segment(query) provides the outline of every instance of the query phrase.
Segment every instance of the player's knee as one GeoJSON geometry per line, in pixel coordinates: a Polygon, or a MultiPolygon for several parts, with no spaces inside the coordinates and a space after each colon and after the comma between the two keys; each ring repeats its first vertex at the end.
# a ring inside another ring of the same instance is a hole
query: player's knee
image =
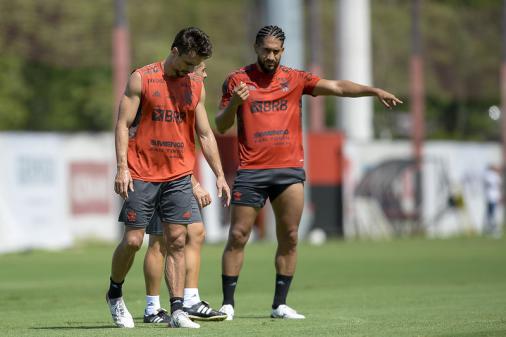
{"type": "Polygon", "coordinates": [[[124,239],[124,245],[127,250],[133,251],[137,251],[141,248],[143,240],[143,237],[135,236],[129,236],[124,239]]]}
{"type": "Polygon", "coordinates": [[[289,230],[283,238],[283,244],[289,248],[295,248],[298,242],[298,231],[296,230],[291,230],[290,232],[289,230]]]}
{"type": "Polygon", "coordinates": [[[195,245],[199,245],[199,246],[203,244],[205,240],[206,232],[204,228],[200,228],[202,229],[192,231],[188,233],[188,244],[195,245]]]}
{"type": "Polygon", "coordinates": [[[184,236],[181,235],[174,238],[168,243],[169,251],[170,252],[181,252],[183,251],[185,246],[186,240],[185,236],[184,236]]]}
{"type": "Polygon", "coordinates": [[[249,237],[249,233],[248,232],[238,228],[234,228],[230,230],[229,241],[229,245],[235,248],[239,248],[244,247],[247,242],[249,237]]]}
{"type": "Polygon", "coordinates": [[[205,230],[201,230],[196,236],[195,239],[195,243],[199,245],[202,245],[204,243],[206,234],[205,230]]]}

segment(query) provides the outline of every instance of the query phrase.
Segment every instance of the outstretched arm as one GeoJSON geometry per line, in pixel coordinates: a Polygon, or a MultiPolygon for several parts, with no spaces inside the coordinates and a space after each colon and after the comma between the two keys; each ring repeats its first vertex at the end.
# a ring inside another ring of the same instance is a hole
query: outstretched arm
{"type": "Polygon", "coordinates": [[[141,89],[141,75],[135,71],[130,77],[126,87],[124,95],[120,102],[118,117],[115,129],[115,143],[116,149],[117,171],[115,179],[115,192],[119,194],[124,199],[128,198],[128,190],[133,191],[133,182],[128,168],[127,159],[128,141],[129,137],[128,135],[129,129],[134,120],[140,103],[141,89]]]}
{"type": "Polygon", "coordinates": [[[196,108],[196,132],[202,147],[203,154],[217,178],[216,184],[218,191],[218,197],[222,197],[223,193],[225,193],[226,203],[227,207],[230,203],[230,190],[224,176],[216,140],[209,124],[206,110],[204,105],[205,99],[205,90],[203,86],[200,100],[196,108]]]}
{"type": "Polygon", "coordinates": [[[326,95],[331,95],[345,97],[353,97],[376,96],[385,107],[390,108],[402,103],[404,103],[392,94],[381,89],[360,84],[346,80],[332,80],[320,79],[313,90],[312,94],[315,96],[326,95]]]}

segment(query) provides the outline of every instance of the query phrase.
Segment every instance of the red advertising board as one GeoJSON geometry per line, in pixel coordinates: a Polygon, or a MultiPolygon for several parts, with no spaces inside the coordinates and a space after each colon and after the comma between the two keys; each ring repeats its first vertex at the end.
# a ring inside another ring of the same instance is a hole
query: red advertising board
{"type": "Polygon", "coordinates": [[[88,162],[82,161],[80,162],[72,162],[70,165],[70,182],[71,214],[76,215],[108,214],[111,210],[111,193],[113,193],[113,188],[112,183],[109,178],[109,166],[107,163],[95,162],[88,162]]]}

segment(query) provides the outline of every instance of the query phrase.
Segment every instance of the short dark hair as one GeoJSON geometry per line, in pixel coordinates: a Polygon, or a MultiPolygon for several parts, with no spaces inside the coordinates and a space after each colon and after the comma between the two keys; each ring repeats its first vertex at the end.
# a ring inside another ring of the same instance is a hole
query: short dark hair
{"type": "Polygon", "coordinates": [[[271,36],[279,39],[282,43],[283,46],[285,39],[285,35],[283,31],[280,27],[273,25],[267,25],[260,29],[256,35],[255,44],[259,45],[266,37],[271,36]]]}
{"type": "Polygon", "coordinates": [[[208,35],[200,29],[195,27],[189,27],[185,28],[178,32],[171,47],[172,48],[176,47],[180,54],[188,54],[192,52],[199,56],[207,58],[211,57],[212,53],[212,44],[208,35]]]}

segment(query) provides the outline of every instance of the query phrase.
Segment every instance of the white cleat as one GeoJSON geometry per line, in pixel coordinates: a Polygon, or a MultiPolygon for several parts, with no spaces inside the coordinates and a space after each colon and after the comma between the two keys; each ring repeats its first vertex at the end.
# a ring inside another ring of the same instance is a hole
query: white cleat
{"type": "Polygon", "coordinates": [[[190,319],[187,313],[182,310],[177,310],[170,316],[170,320],[168,326],[172,328],[200,328],[200,325],[190,320],[190,319]]]}
{"type": "Polygon", "coordinates": [[[114,324],[118,327],[123,328],[134,328],[134,321],[125,304],[122,297],[115,299],[109,299],[106,294],[106,300],[108,304],[114,324]]]}
{"type": "Polygon", "coordinates": [[[299,314],[293,309],[288,306],[283,304],[284,305],[279,305],[278,308],[272,310],[271,316],[272,318],[293,319],[305,319],[305,315],[299,314]]]}
{"type": "Polygon", "coordinates": [[[234,314],[235,314],[233,306],[229,304],[225,304],[218,310],[221,312],[226,314],[227,316],[226,320],[233,320],[234,314]]]}

